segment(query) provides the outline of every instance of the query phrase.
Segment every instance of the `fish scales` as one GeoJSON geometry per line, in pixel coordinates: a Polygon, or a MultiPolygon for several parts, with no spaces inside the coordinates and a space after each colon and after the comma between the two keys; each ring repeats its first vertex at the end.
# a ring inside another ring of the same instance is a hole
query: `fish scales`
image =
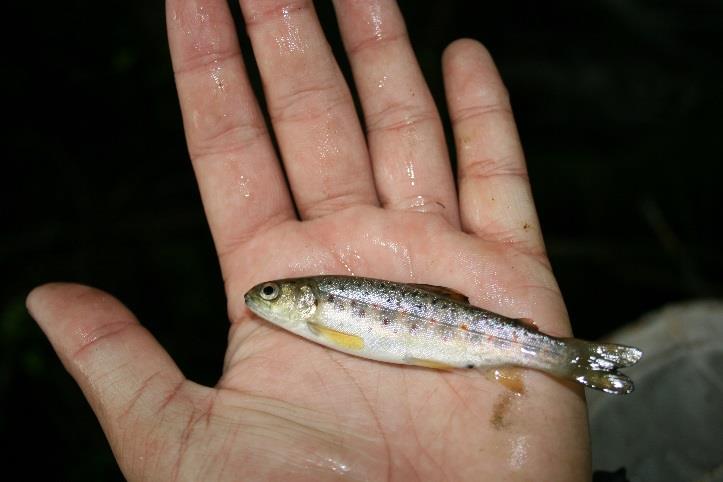
{"type": "Polygon", "coordinates": [[[388,353],[392,356],[384,356],[382,361],[396,361],[408,359],[421,359],[462,367],[512,363],[521,359],[531,359],[543,352],[554,357],[556,353],[546,348],[548,344],[560,344],[500,315],[467,305],[411,285],[401,285],[385,281],[359,278],[343,279],[329,277],[319,282],[318,291],[328,296],[321,298],[317,322],[341,332],[364,336],[364,330],[374,333],[365,337],[370,353],[388,353]],[[511,345],[520,345],[520,351],[510,350],[511,345]],[[366,316],[358,317],[359,310],[365,312],[366,316]],[[334,301],[329,303],[329,294],[334,301]]]}
{"type": "Polygon", "coordinates": [[[632,381],[616,369],[635,363],[642,355],[638,349],[621,345],[592,343],[571,338],[557,338],[538,331],[527,324],[472,305],[450,290],[433,286],[396,283],[391,281],[347,276],[318,276],[265,282],[252,288],[245,296],[246,304],[254,313],[296,334],[331,348],[354,355],[379,361],[437,368],[469,368],[511,365],[537,369],[612,393],[629,393],[633,388],[632,381]]]}

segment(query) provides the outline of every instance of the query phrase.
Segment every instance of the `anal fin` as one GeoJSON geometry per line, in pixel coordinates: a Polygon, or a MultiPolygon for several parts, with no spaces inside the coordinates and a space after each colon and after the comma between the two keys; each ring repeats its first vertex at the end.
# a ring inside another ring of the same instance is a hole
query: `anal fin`
{"type": "Polygon", "coordinates": [[[525,393],[525,386],[522,378],[522,374],[520,369],[516,367],[498,367],[496,368],[492,368],[486,371],[487,379],[497,381],[508,390],[519,396],[525,393]]]}

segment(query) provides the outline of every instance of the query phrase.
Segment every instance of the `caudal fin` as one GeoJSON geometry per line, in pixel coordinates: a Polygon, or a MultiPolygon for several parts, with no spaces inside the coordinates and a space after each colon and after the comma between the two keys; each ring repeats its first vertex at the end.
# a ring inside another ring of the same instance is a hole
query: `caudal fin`
{"type": "Polygon", "coordinates": [[[604,391],[613,394],[628,394],[634,390],[634,385],[631,379],[617,370],[634,364],[642,357],[642,351],[636,348],[619,344],[597,343],[571,338],[564,341],[569,349],[569,358],[567,366],[563,368],[564,374],[568,377],[586,386],[604,391]]]}

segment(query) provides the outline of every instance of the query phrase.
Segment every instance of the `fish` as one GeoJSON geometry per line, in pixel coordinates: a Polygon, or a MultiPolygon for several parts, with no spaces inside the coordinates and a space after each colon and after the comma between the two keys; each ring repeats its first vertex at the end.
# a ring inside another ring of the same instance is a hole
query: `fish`
{"type": "Polygon", "coordinates": [[[617,369],[634,365],[643,354],[638,348],[618,344],[591,342],[575,338],[556,337],[540,332],[530,320],[509,318],[470,304],[466,296],[448,288],[431,285],[411,284],[354,276],[322,275],[262,282],[250,289],[244,296],[246,306],[255,314],[271,323],[302,337],[338,351],[376,361],[438,369],[470,369],[512,366],[534,369],[611,394],[628,394],[634,390],[633,381],[617,369]]]}

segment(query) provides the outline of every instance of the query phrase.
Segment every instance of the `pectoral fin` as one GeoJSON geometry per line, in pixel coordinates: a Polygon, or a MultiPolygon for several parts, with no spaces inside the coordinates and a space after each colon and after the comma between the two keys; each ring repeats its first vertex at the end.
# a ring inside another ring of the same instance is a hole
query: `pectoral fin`
{"type": "Polygon", "coordinates": [[[352,350],[361,350],[364,346],[364,340],[358,336],[345,333],[329,328],[323,326],[312,322],[307,323],[311,331],[326,341],[333,346],[341,349],[352,350]]]}
{"type": "Polygon", "coordinates": [[[433,360],[423,359],[412,357],[406,357],[404,360],[407,364],[429,368],[445,370],[451,370],[455,368],[453,366],[433,360]]]}

